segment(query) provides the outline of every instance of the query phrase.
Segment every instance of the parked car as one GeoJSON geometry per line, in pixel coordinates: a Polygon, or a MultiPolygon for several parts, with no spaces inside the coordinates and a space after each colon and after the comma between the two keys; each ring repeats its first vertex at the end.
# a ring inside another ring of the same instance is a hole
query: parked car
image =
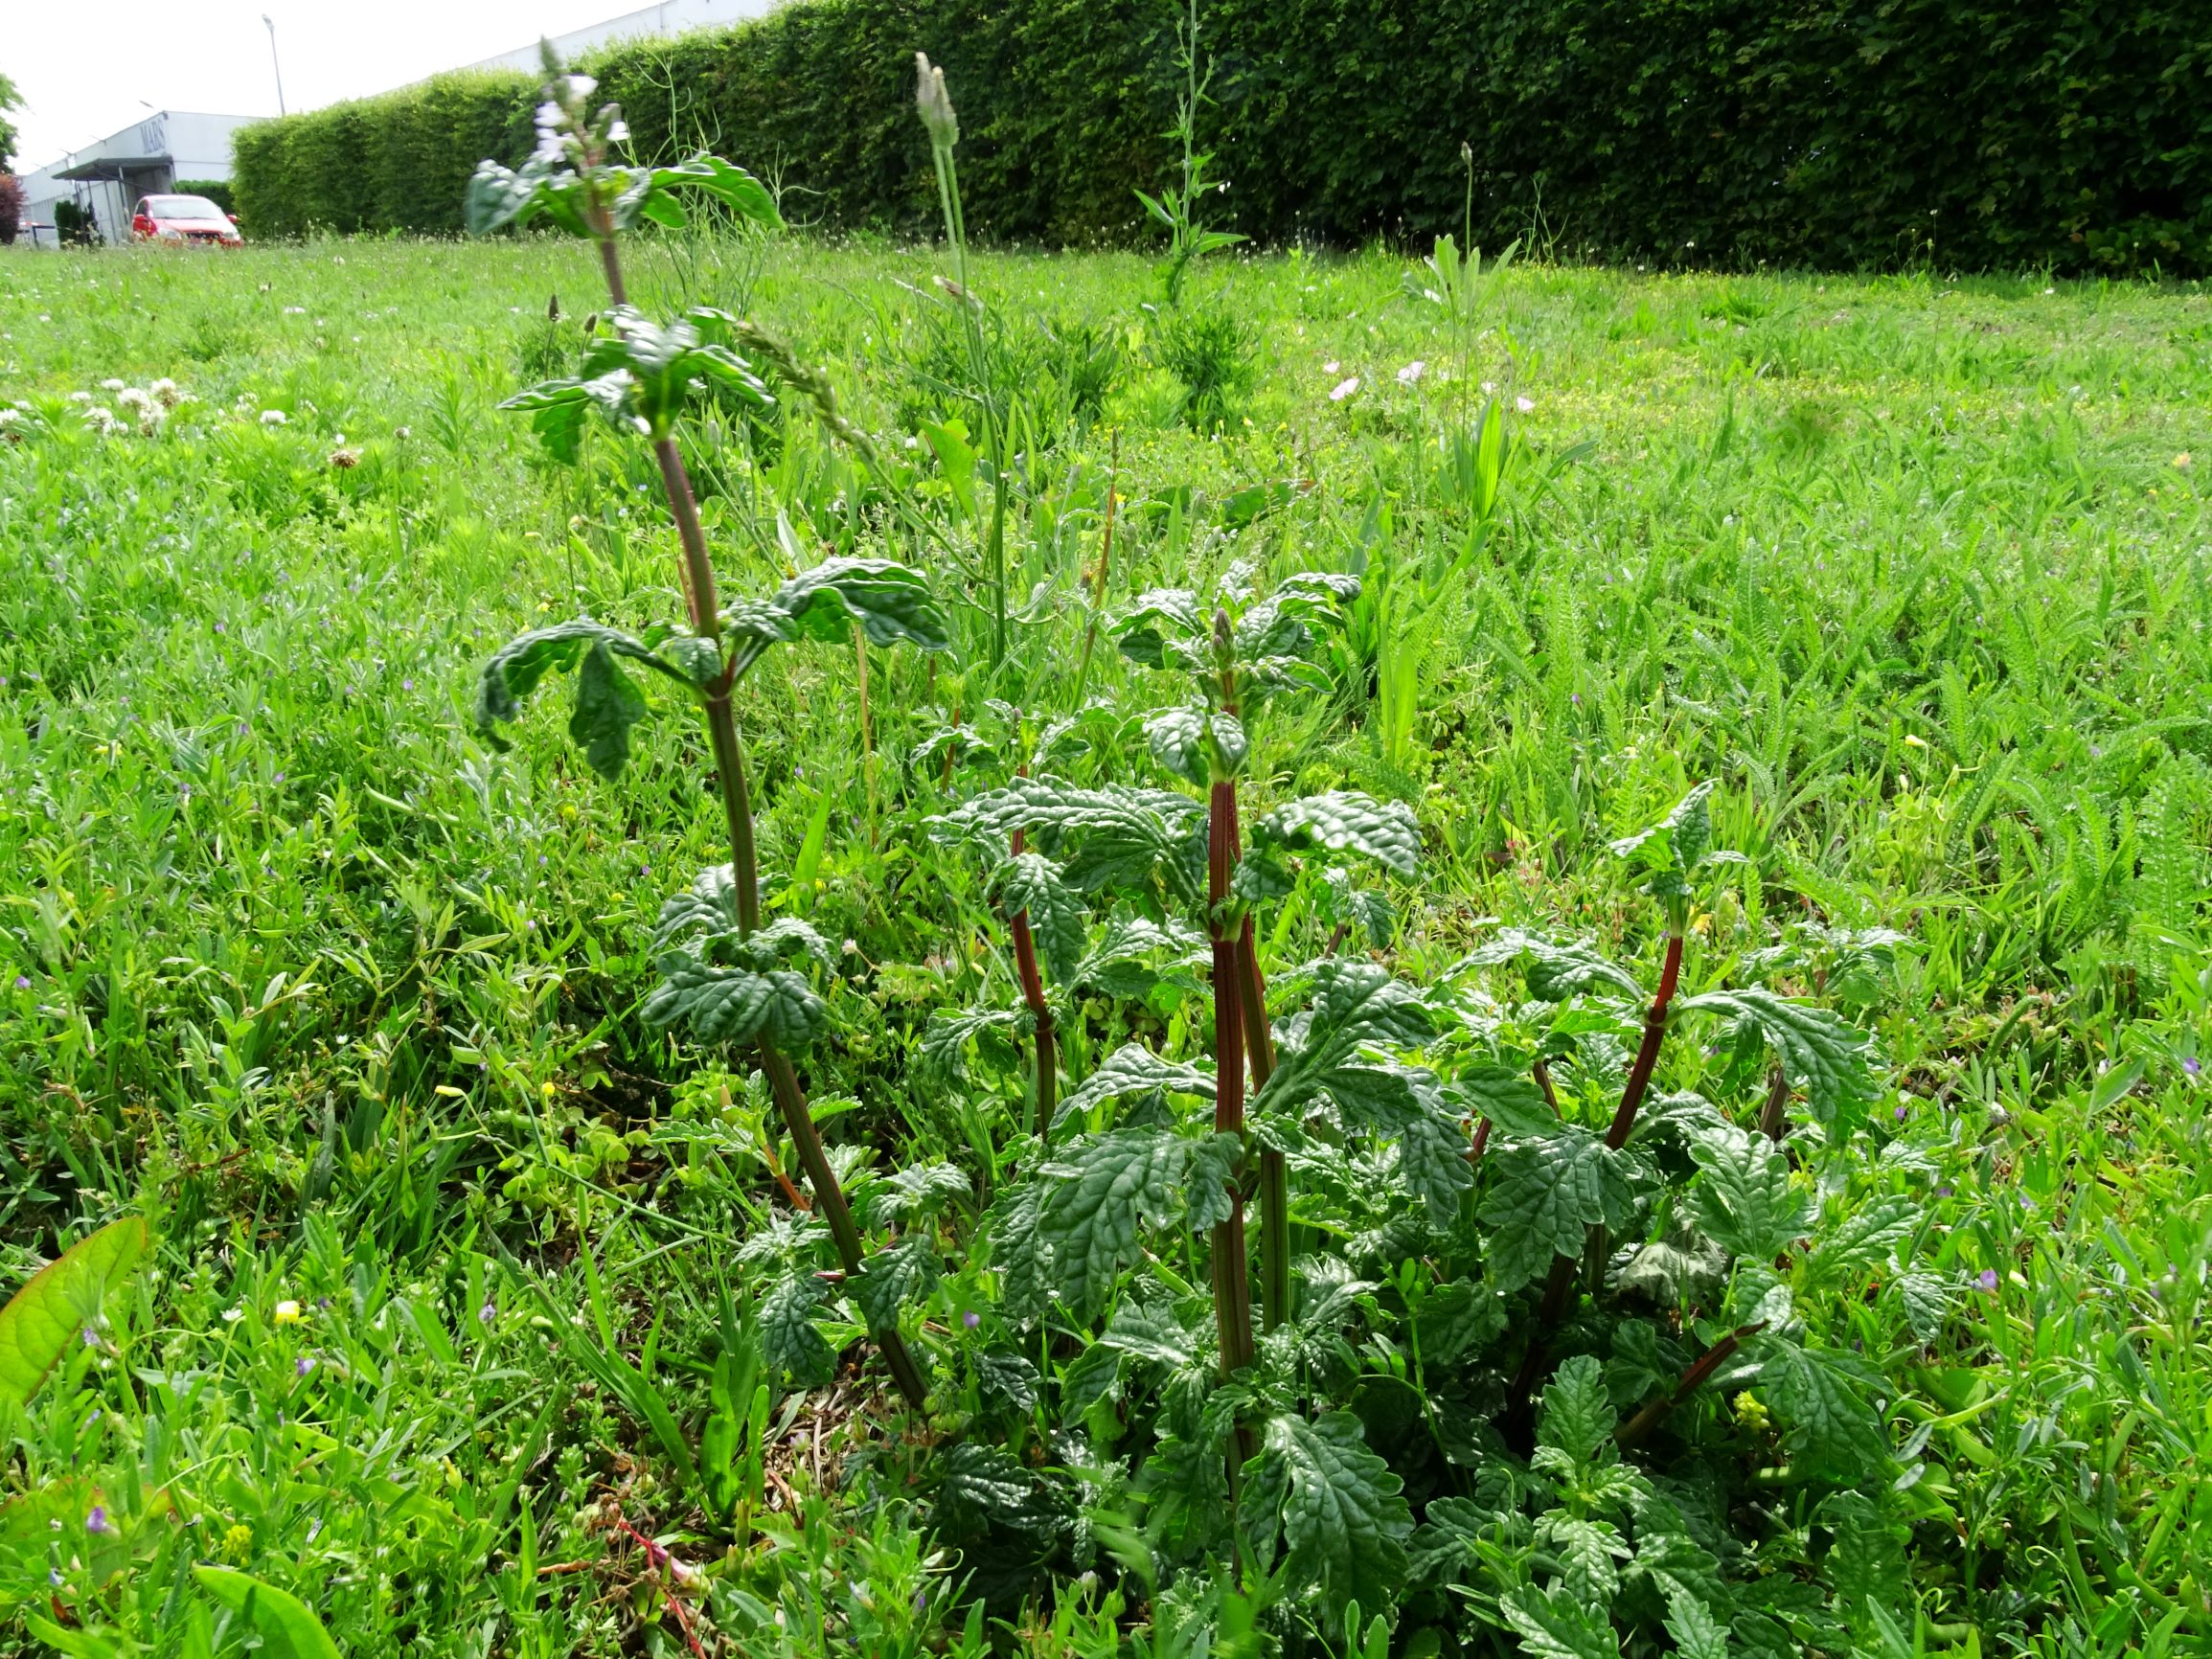
{"type": "Polygon", "coordinates": [[[141,197],[134,211],[132,230],[135,240],[179,241],[236,246],[243,242],[234,216],[226,215],[216,203],[201,195],[159,194],[141,197]]]}

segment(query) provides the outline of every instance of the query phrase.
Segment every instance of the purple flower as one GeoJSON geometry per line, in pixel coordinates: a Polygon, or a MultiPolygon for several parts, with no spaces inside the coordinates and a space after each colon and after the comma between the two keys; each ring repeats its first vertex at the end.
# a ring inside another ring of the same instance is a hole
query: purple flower
{"type": "Polygon", "coordinates": [[[1579,692],[1570,693],[1570,702],[1574,705],[1579,706],[1582,700],[1579,692]]]}
{"type": "Polygon", "coordinates": [[[59,1567],[51,1567],[49,1573],[49,1580],[52,1585],[60,1586],[64,1581],[63,1576],[59,1567]]]}
{"type": "Polygon", "coordinates": [[[402,690],[406,692],[412,692],[415,688],[413,678],[403,678],[402,683],[402,690]]]}
{"type": "Polygon", "coordinates": [[[478,1316],[480,1323],[489,1326],[496,1319],[497,1310],[495,1303],[489,1300],[478,1309],[478,1316]]]}
{"type": "Polygon", "coordinates": [[[1953,1196],[1954,1189],[1947,1184],[1936,1189],[1936,1196],[1944,1198],[1948,1198],[1953,1196]]]}
{"type": "Polygon", "coordinates": [[[86,1532],[97,1534],[113,1534],[117,1530],[109,1517],[104,1506],[96,1505],[92,1508],[85,1521],[86,1532]]]}
{"type": "Polygon", "coordinates": [[[274,777],[274,782],[281,783],[285,780],[285,774],[282,771],[278,771],[274,777]]]}
{"type": "Polygon", "coordinates": [[[1908,1114],[1908,1107],[1902,1102],[1895,1107],[1893,1116],[1895,1120],[1900,1123],[1906,1121],[1908,1114]]]}
{"type": "Polygon", "coordinates": [[[31,987],[31,981],[27,975],[18,974],[14,982],[14,989],[18,990],[28,990],[31,987]]]}
{"type": "Polygon", "coordinates": [[[979,1313],[972,1309],[963,1312],[962,1318],[964,1326],[970,1330],[977,1329],[981,1322],[979,1313]]]}
{"type": "Polygon", "coordinates": [[[1975,1282],[1982,1291],[1994,1293],[1997,1288],[1999,1281],[1996,1271],[1993,1268],[1987,1268],[1982,1271],[1975,1282]]]}
{"type": "Polygon", "coordinates": [[[2195,1056],[2184,1058],[2182,1065],[2185,1074],[2194,1077],[2199,1075],[2201,1070],[2201,1063],[2195,1056]]]}
{"type": "Polygon", "coordinates": [[[312,1356],[302,1355],[295,1361],[295,1375],[301,1377],[305,1377],[314,1369],[317,1362],[312,1356]]]}

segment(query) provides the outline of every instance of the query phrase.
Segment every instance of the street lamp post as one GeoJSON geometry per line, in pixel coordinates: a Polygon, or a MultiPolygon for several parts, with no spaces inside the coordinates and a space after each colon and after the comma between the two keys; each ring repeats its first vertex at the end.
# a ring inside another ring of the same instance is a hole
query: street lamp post
{"type": "Polygon", "coordinates": [[[262,18],[268,32],[271,45],[272,64],[275,75],[281,116],[286,113],[282,85],[281,65],[278,56],[275,26],[272,17],[263,13],[262,18]]]}

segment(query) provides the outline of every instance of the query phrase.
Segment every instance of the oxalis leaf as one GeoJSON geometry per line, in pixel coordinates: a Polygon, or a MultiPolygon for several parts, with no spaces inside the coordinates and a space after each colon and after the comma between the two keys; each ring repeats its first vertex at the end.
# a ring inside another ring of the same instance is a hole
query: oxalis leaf
{"type": "Polygon", "coordinates": [[[1487,1261],[1491,1276],[1500,1291],[1511,1291],[1548,1271],[1556,1256],[1580,1257],[1589,1226],[1625,1222],[1633,1197],[1622,1158],[1594,1134],[1576,1126],[1562,1126],[1550,1136],[1512,1142],[1485,1158],[1491,1174],[1480,1216],[1492,1225],[1487,1261]]]}
{"type": "Polygon", "coordinates": [[[239,1615],[259,1639],[259,1651],[269,1659],[339,1659],[339,1650],[314,1612],[292,1595],[230,1567],[202,1563],[192,1568],[196,1580],[221,1604],[239,1615]]]}
{"type": "Polygon", "coordinates": [[[1040,1170],[1044,1176],[1060,1183],[1048,1195],[1038,1233],[1050,1249],[1062,1296],[1079,1317],[1087,1316],[1102,1306],[1120,1272],[1135,1260],[1140,1224],[1163,1225],[1183,1207],[1179,1186],[1191,1146],[1163,1127],[1142,1126],[1117,1130],[1069,1151],[1040,1170]]]}
{"type": "Polygon", "coordinates": [[[1359,792],[1334,792],[1286,803],[1260,817],[1251,827],[1254,842],[1274,842],[1292,852],[1327,851],[1356,852],[1375,859],[1401,875],[1412,876],[1419,861],[1420,836],[1411,808],[1401,803],[1382,803],[1359,792]]]}
{"type": "Polygon", "coordinates": [[[1763,1036],[1790,1084],[1805,1091],[1809,1111],[1834,1142],[1845,1141],[1862,1123],[1881,1090],[1873,1071],[1872,1038],[1831,1011],[1788,1000],[1763,988],[1710,992],[1676,1002],[1676,1010],[1712,1011],[1731,1016],[1763,1036]]]}
{"type": "Polygon", "coordinates": [[[1311,1420],[1288,1413],[1268,1420],[1262,1451],[1246,1471],[1261,1516],[1280,1519],[1293,1582],[1318,1585],[1333,1607],[1339,1609],[1355,1599],[1364,1606],[1386,1605],[1402,1587],[1408,1568],[1404,1544],[1412,1531],[1412,1516],[1399,1478],[1365,1443],[1360,1420],[1348,1411],[1330,1411],[1311,1420]]]}
{"type": "Polygon", "coordinates": [[[148,1241],[145,1219],[133,1216],[115,1221],[79,1241],[25,1283],[0,1312],[0,1397],[21,1406],[29,1400],[71,1345],[99,1327],[106,1291],[126,1279],[148,1241]]]}

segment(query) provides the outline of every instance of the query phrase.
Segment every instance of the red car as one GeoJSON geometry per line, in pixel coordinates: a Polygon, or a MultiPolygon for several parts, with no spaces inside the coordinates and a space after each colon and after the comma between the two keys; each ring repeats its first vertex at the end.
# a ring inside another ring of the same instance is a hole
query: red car
{"type": "Polygon", "coordinates": [[[132,222],[133,237],[138,239],[238,246],[243,242],[234,216],[226,215],[212,201],[200,195],[158,194],[142,197],[136,207],[132,222]]]}

